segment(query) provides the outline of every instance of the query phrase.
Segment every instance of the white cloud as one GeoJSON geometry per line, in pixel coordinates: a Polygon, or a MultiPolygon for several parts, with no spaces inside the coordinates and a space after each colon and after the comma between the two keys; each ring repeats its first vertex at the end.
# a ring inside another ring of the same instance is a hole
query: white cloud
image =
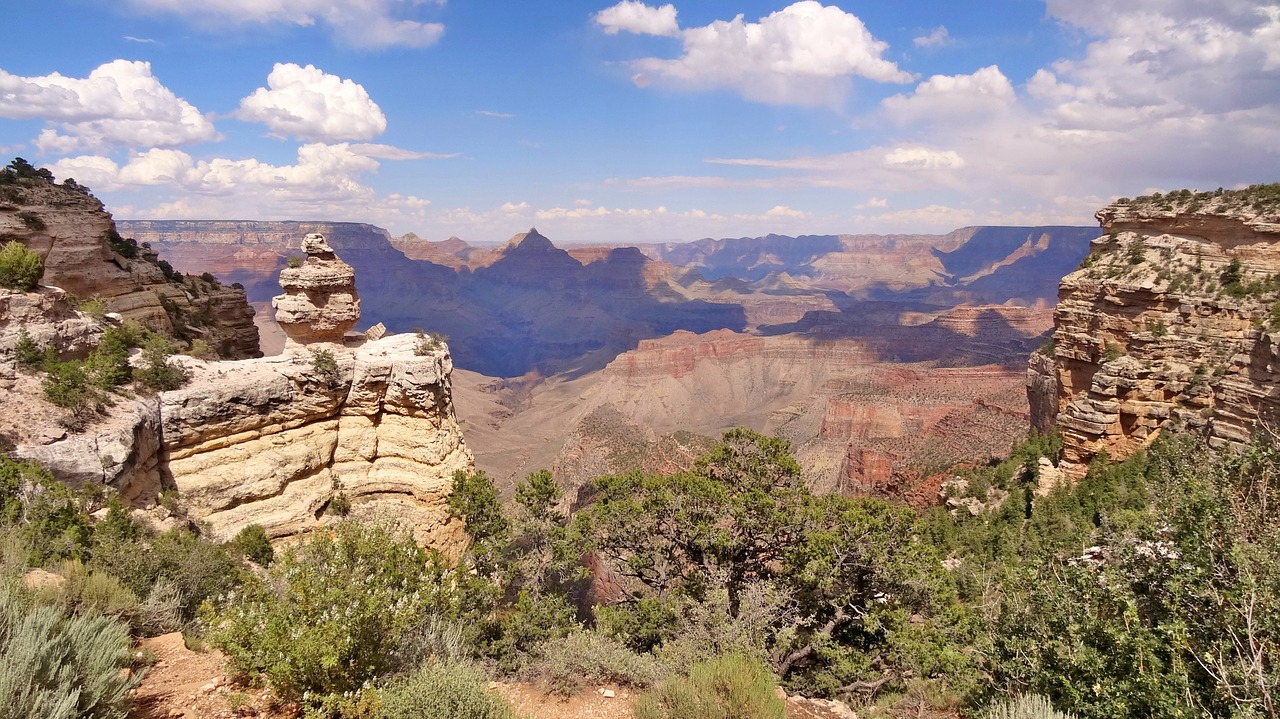
{"type": "MultiPolygon", "coordinates": [[[[639,87],[654,85],[689,90],[730,88],[749,100],[772,104],[791,104],[808,106],[840,104],[849,90],[852,78],[859,77],[881,82],[909,82],[913,77],[882,57],[889,45],[874,38],[859,17],[833,6],[824,6],[815,0],[803,0],[749,24],[741,14],[729,21],[716,21],[706,26],[680,30],[684,53],[676,59],[644,58],[632,62],[633,80],[639,87]]],[[[642,6],[655,13],[658,9],[642,6]]]]}
{"type": "Polygon", "coordinates": [[[621,31],[660,36],[676,36],[679,32],[676,9],[671,3],[654,8],[636,0],[623,0],[616,5],[599,12],[594,16],[595,22],[601,26],[606,34],[613,35],[621,31]]]}
{"type": "MultiPolygon", "coordinates": [[[[912,222],[938,225],[969,222],[1011,224],[1053,222],[1092,223],[1092,211],[1111,197],[1187,187],[1211,188],[1275,180],[1275,168],[1280,162],[1280,5],[1271,0],[1263,7],[1252,1],[1135,0],[1124,4],[1103,0],[1050,0],[1049,12],[1084,39],[1072,56],[1039,69],[1019,88],[994,65],[962,74],[933,76],[909,92],[886,98],[878,111],[857,121],[862,138],[879,131],[886,139],[877,145],[828,155],[715,158],[710,163],[757,170],[752,179],[772,188],[817,187],[869,192],[890,199],[896,212],[877,215],[869,205],[850,221],[873,227],[909,230],[912,222]],[[998,207],[985,204],[995,196],[1004,200],[998,207]]],[[[733,187],[733,178],[700,178],[688,186],[733,187]]],[[[680,178],[643,178],[654,187],[680,178]]]]}
{"type": "Polygon", "coordinates": [[[379,168],[379,160],[361,150],[376,146],[314,143],[300,146],[295,165],[274,165],[254,159],[217,158],[198,161],[182,150],[154,149],[133,155],[122,165],[106,157],[89,155],[65,158],[49,165],[56,177],[72,177],[98,191],[123,192],[160,187],[172,198],[146,207],[127,206],[116,210],[122,216],[163,219],[219,217],[253,219],[318,219],[386,222],[408,216],[420,217],[428,202],[422,198],[394,193],[381,197],[361,179],[379,168]]]}
{"type": "Polygon", "coordinates": [[[15,119],[41,118],[48,124],[35,143],[42,151],[64,153],[79,149],[100,150],[118,147],[169,147],[217,139],[217,133],[212,123],[187,101],[178,97],[154,77],[148,62],[120,60],[106,63],[96,68],[85,78],[70,78],[57,73],[33,77],[19,77],[0,70],[0,117],[15,119]]]}
{"type": "Polygon", "coordinates": [[[163,12],[177,15],[207,24],[226,25],[284,23],[300,26],[310,26],[323,22],[342,42],[355,47],[377,48],[393,46],[424,47],[434,44],[444,33],[443,24],[399,17],[403,12],[425,4],[443,4],[445,0],[200,0],[126,0],[127,4],[138,11],[150,13],[163,12]]]}
{"type": "Polygon", "coordinates": [[[273,135],[282,138],[291,136],[306,141],[333,142],[347,140],[370,140],[386,130],[386,117],[361,84],[323,72],[310,64],[304,67],[291,63],[276,63],[267,79],[267,87],[258,89],[241,100],[237,116],[240,120],[265,124],[273,135]]]}
{"type": "Polygon", "coordinates": [[[158,44],[157,40],[149,38],[143,38],[126,35],[122,38],[127,41],[142,44],[158,44]]]}
{"type": "Polygon", "coordinates": [[[878,214],[875,218],[877,224],[882,227],[953,229],[977,223],[978,215],[972,209],[933,204],[923,207],[878,214]]]}
{"type": "Polygon", "coordinates": [[[854,209],[879,209],[886,208],[888,204],[887,198],[871,197],[866,202],[856,205],[854,209]]]}
{"type": "Polygon", "coordinates": [[[936,151],[921,147],[897,147],[886,153],[883,158],[884,165],[888,167],[913,170],[956,169],[964,167],[965,162],[962,156],[954,150],[936,151]]]}
{"type": "Polygon", "coordinates": [[[915,37],[912,43],[917,47],[939,47],[953,43],[948,30],[945,26],[939,26],[932,31],[927,35],[915,37]]]}
{"type": "Polygon", "coordinates": [[[953,124],[962,119],[969,120],[974,117],[1002,112],[1017,102],[1016,93],[1012,84],[997,66],[992,65],[967,75],[936,75],[919,84],[911,95],[901,94],[890,97],[883,101],[883,108],[895,122],[903,123],[917,121],[953,124]]]}
{"type": "Polygon", "coordinates": [[[385,144],[363,143],[352,143],[348,145],[352,152],[366,157],[390,160],[448,159],[459,157],[461,153],[440,153],[413,151],[385,144]]]}
{"type": "Polygon", "coordinates": [[[495,111],[487,110],[476,110],[476,114],[483,116],[489,117],[506,119],[515,117],[514,114],[495,111]]]}

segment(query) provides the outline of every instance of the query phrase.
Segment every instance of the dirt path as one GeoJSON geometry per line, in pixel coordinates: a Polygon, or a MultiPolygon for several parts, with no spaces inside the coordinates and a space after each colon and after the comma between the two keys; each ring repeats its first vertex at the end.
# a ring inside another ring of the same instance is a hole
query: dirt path
{"type": "Polygon", "coordinates": [[[236,685],[228,681],[225,671],[226,658],[218,651],[196,652],[186,648],[181,633],[173,633],[141,641],[139,651],[153,651],[157,660],[149,669],[137,691],[129,719],[293,719],[297,712],[277,707],[265,691],[236,685]]]}
{"type": "MultiPolygon", "coordinates": [[[[156,659],[137,690],[129,719],[295,719],[300,713],[296,707],[281,706],[265,691],[236,684],[227,678],[225,657],[217,651],[196,652],[187,648],[180,632],[142,640],[138,650],[154,652],[156,659]]],[[[634,690],[610,686],[587,689],[569,698],[548,694],[533,684],[492,682],[488,688],[508,700],[519,716],[534,719],[633,719],[636,694],[634,690]]],[[[855,717],[847,708],[791,697],[787,703],[787,719],[850,719],[855,717]]]]}

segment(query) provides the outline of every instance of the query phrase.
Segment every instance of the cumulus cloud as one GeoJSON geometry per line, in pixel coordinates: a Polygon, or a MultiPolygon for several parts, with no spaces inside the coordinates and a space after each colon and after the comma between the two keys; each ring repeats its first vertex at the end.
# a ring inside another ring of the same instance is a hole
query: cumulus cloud
{"type": "Polygon", "coordinates": [[[324,72],[310,64],[304,67],[291,63],[276,63],[267,79],[267,87],[261,87],[240,101],[237,119],[265,124],[273,135],[281,138],[294,137],[306,141],[333,142],[347,140],[369,140],[383,133],[387,123],[385,115],[360,84],[324,72]]]}
{"type": "Polygon", "coordinates": [[[660,36],[676,36],[679,32],[676,8],[669,3],[660,7],[651,7],[638,0],[624,0],[616,5],[599,12],[594,16],[595,22],[601,26],[606,34],[614,35],[621,31],[660,36]]]}
{"type": "Polygon", "coordinates": [[[915,37],[912,43],[917,47],[927,48],[930,47],[938,47],[951,44],[952,40],[948,30],[945,26],[939,26],[927,35],[915,37]]]}
{"type": "Polygon", "coordinates": [[[0,117],[15,119],[41,118],[48,124],[34,143],[41,151],[63,153],[79,150],[100,150],[123,147],[170,147],[217,139],[217,133],[212,123],[193,106],[164,86],[154,77],[149,62],[120,60],[106,63],[96,68],[85,78],[70,78],[55,72],[46,76],[20,77],[0,70],[0,117]]]}
{"type": "MultiPolygon", "coordinates": [[[[1071,56],[1037,70],[1020,87],[995,65],[960,74],[931,76],[912,91],[887,98],[876,112],[857,121],[863,138],[879,131],[887,141],[846,152],[807,156],[712,158],[712,164],[772,171],[754,178],[774,188],[825,187],[877,193],[912,193],[907,199],[892,196],[894,213],[857,215],[852,220],[879,228],[970,223],[1090,223],[1092,211],[1111,197],[1186,186],[1205,188],[1272,181],[1280,154],[1280,3],[1228,0],[1212,4],[1185,0],[1049,0],[1049,13],[1083,41],[1071,56]],[[921,197],[947,196],[948,203],[918,202],[921,197]],[[1003,198],[1000,206],[987,206],[991,197],[1003,198]]],[[[868,205],[857,210],[873,214],[877,208],[868,205]]],[[[705,177],[699,181],[710,188],[716,181],[705,177]]]]}
{"type": "Polygon", "coordinates": [[[444,34],[443,24],[400,17],[404,12],[425,4],[443,4],[445,0],[205,0],[199,3],[188,0],[126,0],[128,5],[138,11],[148,13],[169,13],[207,24],[225,25],[285,23],[299,26],[326,25],[343,43],[356,47],[377,48],[393,46],[424,47],[434,44],[444,34]]]}
{"type": "Polygon", "coordinates": [[[924,122],[954,124],[958,121],[1002,112],[1016,103],[1017,99],[1013,85],[997,66],[992,65],[967,75],[936,75],[919,84],[913,93],[895,95],[883,101],[883,108],[896,123],[926,121],[924,122]]]}
{"type": "MultiPolygon", "coordinates": [[[[741,14],[728,21],[716,21],[706,26],[679,30],[661,24],[659,34],[676,34],[683,43],[683,55],[673,59],[650,57],[632,61],[633,82],[642,87],[653,85],[689,90],[728,88],[755,102],[811,106],[840,104],[850,87],[852,78],[859,77],[879,82],[909,82],[913,77],[882,56],[889,46],[873,36],[859,17],[833,6],[824,6],[815,0],[802,0],[754,22],[747,22],[741,14]]],[[[639,32],[638,28],[655,26],[638,21],[642,18],[653,19],[667,7],[659,8],[626,1],[603,12],[611,14],[613,25],[599,21],[606,31],[624,29],[639,32]],[[621,15],[624,7],[634,22],[624,23],[613,15],[621,15]]],[[[671,7],[670,22],[675,24],[675,9],[671,7]]]]}
{"type": "Polygon", "coordinates": [[[199,161],[181,150],[157,148],[131,155],[122,165],[104,156],[87,155],[65,158],[49,165],[56,177],[73,177],[96,190],[128,192],[142,188],[162,187],[171,198],[148,207],[124,207],[117,214],[161,219],[203,217],[246,217],[269,219],[308,217],[313,218],[373,221],[421,213],[428,201],[411,195],[392,194],[381,196],[361,179],[379,168],[376,145],[310,143],[300,147],[294,165],[276,165],[253,159],[217,158],[199,161]]]}

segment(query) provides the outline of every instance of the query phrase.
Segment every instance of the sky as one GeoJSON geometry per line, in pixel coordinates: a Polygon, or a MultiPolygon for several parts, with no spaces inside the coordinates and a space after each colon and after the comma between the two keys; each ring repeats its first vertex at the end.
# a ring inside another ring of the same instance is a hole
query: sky
{"type": "Polygon", "coordinates": [[[1093,212],[1117,197],[1182,188],[1215,189],[1280,179],[1280,3],[1260,0],[887,0],[849,2],[728,0],[663,3],[562,0],[44,0],[7,3],[5,43],[0,46],[0,157],[19,156],[90,187],[118,219],[277,219],[359,221],[437,241],[455,235],[474,244],[496,243],[533,226],[559,244],[650,242],[780,234],[934,233],[969,225],[1094,224],[1093,212]]]}

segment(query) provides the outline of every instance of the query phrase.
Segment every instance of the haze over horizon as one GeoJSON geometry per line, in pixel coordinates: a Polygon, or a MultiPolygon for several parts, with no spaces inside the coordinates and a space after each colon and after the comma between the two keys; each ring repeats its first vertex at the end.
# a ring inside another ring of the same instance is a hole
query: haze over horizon
{"type": "Polygon", "coordinates": [[[998,0],[982,3],[763,2],[646,4],[633,0],[542,4],[429,0],[49,0],[6,7],[11,29],[0,57],[0,155],[18,155],[89,186],[120,219],[285,219],[365,222],[439,241],[454,234],[474,244],[492,244],[532,225],[559,244],[651,242],[734,236],[948,231],[964,225],[1093,224],[1092,212],[1117,196],[1188,187],[1208,189],[1274,181],[1280,150],[1280,5],[1274,2],[1155,0],[998,0]]]}

